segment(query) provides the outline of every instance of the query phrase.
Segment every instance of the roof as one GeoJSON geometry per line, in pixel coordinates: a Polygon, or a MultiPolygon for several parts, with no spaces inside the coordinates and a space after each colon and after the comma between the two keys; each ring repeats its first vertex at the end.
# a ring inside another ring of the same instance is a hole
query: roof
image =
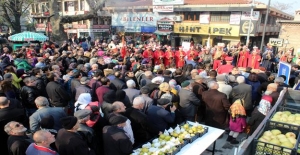
{"type": "Polygon", "coordinates": [[[185,4],[190,5],[203,4],[201,5],[206,4],[248,4],[252,2],[248,0],[185,0],[185,4]]]}

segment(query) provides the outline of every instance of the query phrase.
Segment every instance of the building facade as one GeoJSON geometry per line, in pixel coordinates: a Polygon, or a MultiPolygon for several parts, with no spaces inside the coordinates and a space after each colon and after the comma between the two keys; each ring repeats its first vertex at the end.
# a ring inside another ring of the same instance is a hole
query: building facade
{"type": "MultiPolygon", "coordinates": [[[[212,46],[221,43],[235,45],[239,43],[246,43],[246,37],[248,33],[249,23],[251,24],[250,35],[250,46],[260,46],[264,24],[266,19],[267,5],[261,3],[257,3],[253,6],[254,10],[251,23],[250,22],[250,13],[252,6],[249,2],[250,1],[240,0],[231,1],[231,5],[226,1],[216,0],[212,1],[202,0],[184,0],[162,1],[124,0],[119,4],[120,0],[111,0],[105,4],[105,9],[113,14],[117,14],[118,18],[112,17],[112,27],[118,27],[119,32],[120,30],[130,33],[134,32],[143,34],[147,32],[141,27],[149,26],[153,27],[156,22],[156,31],[151,31],[159,36],[168,36],[169,34],[175,45],[180,45],[181,43],[192,39],[196,43],[212,46]],[[143,17],[153,17],[152,20],[147,21],[147,18],[141,18],[143,17]],[[160,21],[165,17],[170,20],[160,21]],[[119,19],[125,19],[123,21],[119,19]]],[[[267,22],[266,29],[265,43],[270,38],[278,37],[280,29],[280,27],[275,21],[285,19],[290,20],[294,17],[272,7],[271,6],[267,22]]]]}
{"type": "Polygon", "coordinates": [[[300,43],[299,35],[300,35],[299,31],[300,27],[300,10],[296,10],[298,11],[295,11],[295,16],[294,20],[279,20],[278,22],[281,26],[280,34],[279,35],[279,39],[282,39],[283,41],[282,46],[278,47],[279,49],[285,51],[291,48],[294,48],[295,52],[293,53],[294,55],[298,54],[299,57],[300,55],[300,46],[299,41],[300,43]]]}
{"type": "MultiPolygon", "coordinates": [[[[93,19],[89,20],[85,20],[64,24],[65,31],[69,37],[75,36],[82,37],[87,37],[89,36],[93,38],[98,38],[108,36],[110,30],[111,24],[111,15],[104,12],[98,12],[99,16],[93,19]]],[[[38,32],[44,33],[48,35],[52,31],[50,22],[49,21],[50,16],[49,9],[49,0],[40,0],[36,3],[33,3],[31,7],[30,14],[34,20],[36,24],[35,25],[35,30],[38,32]]],[[[85,0],[62,0],[58,1],[59,9],[59,14],[62,16],[69,16],[76,15],[85,14],[89,12],[89,6],[85,0]]]]}

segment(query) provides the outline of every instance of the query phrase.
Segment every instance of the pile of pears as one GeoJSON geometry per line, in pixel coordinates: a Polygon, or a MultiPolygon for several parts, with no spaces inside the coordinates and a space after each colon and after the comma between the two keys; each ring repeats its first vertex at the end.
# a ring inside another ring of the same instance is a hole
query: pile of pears
{"type": "Polygon", "coordinates": [[[274,130],[269,130],[264,132],[262,136],[258,139],[257,150],[258,152],[271,153],[274,155],[280,154],[280,155],[284,154],[288,154],[291,153],[291,148],[292,150],[295,146],[297,142],[296,136],[295,133],[291,132],[288,132],[284,134],[279,130],[277,129],[272,129],[274,130]],[[281,150],[283,146],[283,152],[279,151],[275,151],[277,150],[281,150]],[[266,145],[265,143],[271,143],[266,145]],[[274,145],[269,145],[272,144],[274,145]]]}

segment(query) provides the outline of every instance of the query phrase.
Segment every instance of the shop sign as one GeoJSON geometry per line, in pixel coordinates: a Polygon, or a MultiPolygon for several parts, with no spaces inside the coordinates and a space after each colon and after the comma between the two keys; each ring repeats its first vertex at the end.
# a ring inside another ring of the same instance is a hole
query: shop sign
{"type": "Polygon", "coordinates": [[[79,33],[80,32],[89,32],[89,29],[77,29],[79,33]]]}
{"type": "Polygon", "coordinates": [[[77,33],[77,29],[67,29],[67,31],[66,29],[67,33],[77,33]]]}
{"type": "MultiPolygon", "coordinates": [[[[240,29],[240,35],[243,36],[247,36],[248,32],[249,26],[250,21],[248,20],[241,20],[240,29]]],[[[250,34],[250,36],[255,36],[255,35],[257,28],[257,21],[253,21],[252,19],[251,23],[250,34]]]]}
{"type": "Polygon", "coordinates": [[[121,13],[116,13],[112,14],[112,26],[117,26],[132,27],[151,26],[156,26],[156,23],[159,16],[158,13],[148,12],[127,12],[119,12],[121,13]]]}
{"type": "Polygon", "coordinates": [[[152,0],[153,3],[151,4],[156,5],[183,5],[184,4],[184,0],[152,0]]]}
{"type": "Polygon", "coordinates": [[[124,27],[124,31],[127,32],[141,32],[141,27],[124,27]]]}
{"type": "Polygon", "coordinates": [[[230,24],[237,25],[241,24],[240,23],[241,16],[241,12],[231,12],[230,19],[230,24]]]}
{"type": "Polygon", "coordinates": [[[82,29],[86,29],[87,27],[87,25],[85,24],[77,24],[72,26],[74,27],[72,28],[82,29]]]}
{"type": "Polygon", "coordinates": [[[171,6],[153,6],[153,12],[173,12],[174,10],[174,9],[173,5],[169,5],[171,6]]]}
{"type": "Polygon", "coordinates": [[[282,47],[283,45],[283,39],[275,38],[271,38],[270,37],[269,42],[272,46],[282,47]]]}
{"type": "Polygon", "coordinates": [[[90,29],[90,32],[109,32],[109,29],[90,29]]]}
{"type": "MultiPolygon", "coordinates": [[[[243,11],[241,16],[241,20],[250,20],[251,14],[251,12],[249,11],[243,11]]],[[[252,20],[258,20],[259,18],[260,12],[258,11],[253,11],[252,18],[252,20]]]]}
{"type": "Polygon", "coordinates": [[[174,27],[174,25],[164,24],[157,24],[157,29],[160,31],[173,31],[174,27]]]}
{"type": "Polygon", "coordinates": [[[213,24],[207,25],[197,24],[175,24],[174,29],[174,33],[178,33],[193,34],[200,34],[209,35],[228,36],[239,36],[239,26],[226,25],[220,24],[213,24]]]}
{"type": "Polygon", "coordinates": [[[45,27],[43,28],[38,28],[37,26],[36,31],[45,31],[45,27]]]}
{"type": "Polygon", "coordinates": [[[95,29],[109,29],[111,27],[108,25],[92,25],[92,28],[95,29]]]}

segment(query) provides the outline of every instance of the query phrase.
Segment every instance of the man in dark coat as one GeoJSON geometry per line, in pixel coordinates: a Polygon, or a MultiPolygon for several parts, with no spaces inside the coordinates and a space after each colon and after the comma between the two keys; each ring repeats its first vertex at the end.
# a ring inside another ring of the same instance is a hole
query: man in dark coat
{"type": "Polygon", "coordinates": [[[35,77],[26,77],[23,81],[25,84],[26,85],[21,88],[21,96],[23,105],[26,109],[28,117],[29,116],[34,113],[37,109],[34,102],[37,97],[40,96],[40,92],[37,90],[35,81],[35,77]]]}
{"type": "Polygon", "coordinates": [[[89,148],[87,144],[77,132],[76,134],[78,127],[79,129],[79,122],[77,122],[77,118],[72,116],[69,116],[62,118],[61,121],[63,128],[58,131],[55,144],[58,150],[58,153],[61,155],[93,155],[95,154],[94,151],[89,148]]]}
{"type": "MultiPolygon", "coordinates": [[[[194,81],[195,82],[191,83],[192,89],[192,91],[200,101],[202,103],[202,94],[203,92],[208,90],[208,88],[206,84],[203,82],[205,82],[205,78],[204,77],[200,75],[196,75],[194,79],[194,81]]],[[[197,121],[199,122],[204,120],[205,112],[205,104],[202,104],[198,107],[197,113],[196,120],[197,121]]]]}
{"type": "Polygon", "coordinates": [[[102,77],[100,80],[102,84],[102,86],[101,86],[96,89],[96,93],[99,103],[102,104],[103,100],[103,98],[104,94],[105,94],[109,91],[111,90],[109,86],[111,85],[109,84],[111,84],[109,79],[106,77],[102,77]]]}
{"type": "Polygon", "coordinates": [[[140,96],[138,97],[137,97],[133,100],[132,107],[126,109],[125,115],[131,122],[132,130],[134,135],[135,141],[134,145],[137,146],[147,142],[151,137],[150,138],[150,134],[148,131],[148,124],[147,115],[141,111],[144,108],[145,104],[145,100],[140,96]]]}
{"type": "Polygon", "coordinates": [[[226,94],[222,93],[217,90],[219,88],[218,83],[214,82],[210,82],[208,85],[210,90],[203,92],[202,97],[203,101],[206,106],[206,114],[205,119],[206,117],[205,123],[206,125],[222,129],[225,129],[228,125],[228,119],[227,121],[228,115],[228,110],[230,107],[230,103],[228,99],[227,98],[226,94]]]}
{"type": "Polygon", "coordinates": [[[18,101],[14,99],[8,99],[5,97],[0,97],[0,129],[1,127],[0,134],[0,138],[1,136],[0,143],[0,152],[2,152],[4,154],[8,154],[7,146],[6,148],[8,136],[6,132],[3,130],[5,125],[9,122],[11,121],[15,121],[19,122],[24,123],[26,118],[25,111],[24,109],[18,101]]]}
{"type": "Polygon", "coordinates": [[[121,72],[118,71],[114,73],[115,77],[115,79],[111,81],[111,83],[113,87],[115,90],[115,91],[125,89],[126,87],[126,86],[125,82],[120,79],[122,79],[122,75],[121,72]]]}
{"type": "Polygon", "coordinates": [[[90,79],[87,77],[81,77],[80,81],[80,85],[74,89],[76,89],[75,93],[76,91],[75,97],[75,101],[77,101],[79,96],[81,95],[79,94],[86,93],[91,93],[91,87],[89,85],[90,79]]]}
{"type": "Polygon", "coordinates": [[[68,93],[57,81],[60,78],[54,73],[49,73],[47,76],[47,78],[50,82],[47,84],[46,89],[48,95],[50,100],[51,106],[58,107],[66,107],[68,105],[68,101],[72,100],[71,99],[68,93]]]}
{"type": "Polygon", "coordinates": [[[245,81],[245,77],[243,76],[238,76],[236,80],[239,84],[233,88],[231,93],[230,96],[231,100],[232,98],[232,103],[233,103],[237,100],[241,99],[244,107],[246,111],[247,116],[251,116],[251,115],[253,108],[252,101],[251,103],[252,97],[252,89],[251,85],[246,84],[245,81]]]}
{"type": "Polygon", "coordinates": [[[184,119],[184,120],[193,121],[193,122],[195,121],[195,117],[197,110],[198,106],[202,105],[201,104],[200,101],[196,96],[191,90],[192,90],[192,87],[190,83],[191,82],[185,81],[181,83],[181,85],[182,89],[180,90],[179,95],[178,93],[180,99],[179,104],[179,109],[184,119]]]}
{"type": "Polygon", "coordinates": [[[170,109],[171,112],[170,112],[164,109],[172,102],[168,99],[158,99],[157,102],[158,105],[157,106],[153,105],[151,105],[148,109],[146,113],[147,115],[149,125],[153,131],[154,132],[158,132],[156,133],[163,132],[168,128],[168,124],[173,123],[175,120],[175,113],[176,107],[174,106],[173,105],[170,109]]]}
{"type": "Polygon", "coordinates": [[[132,144],[130,140],[125,133],[125,131],[121,128],[125,127],[127,119],[126,117],[119,115],[115,115],[108,119],[111,125],[112,126],[105,126],[103,129],[103,133],[104,149],[105,147],[104,154],[107,155],[127,155],[131,153],[132,151],[132,144]]]}
{"type": "MultiPolygon", "coordinates": [[[[4,130],[9,136],[7,143],[9,155],[25,155],[26,150],[28,147],[33,141],[28,137],[26,135],[27,128],[24,127],[21,123],[13,121],[11,121],[4,126],[4,130]]],[[[6,146],[2,146],[0,147],[4,147],[6,146]]]]}

